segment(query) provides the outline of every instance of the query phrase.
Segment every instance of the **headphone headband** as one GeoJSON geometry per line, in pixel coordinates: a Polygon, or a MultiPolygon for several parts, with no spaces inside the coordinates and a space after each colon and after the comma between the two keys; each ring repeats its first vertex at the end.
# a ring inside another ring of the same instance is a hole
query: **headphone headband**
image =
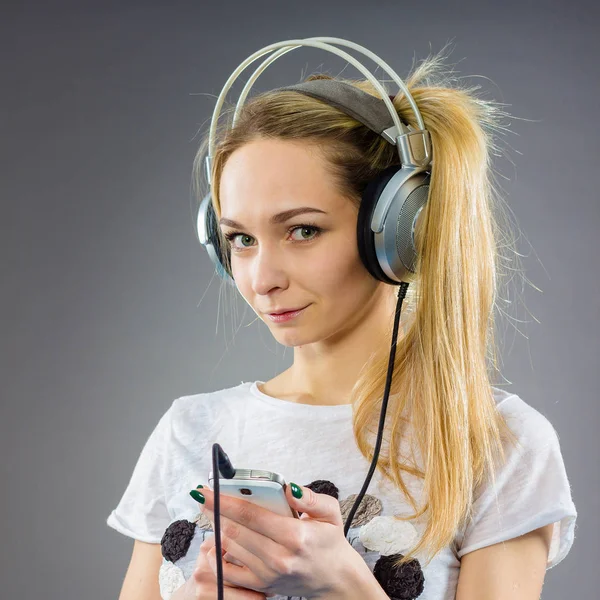
{"type": "Polygon", "coordinates": [[[396,137],[408,131],[407,126],[401,121],[403,129],[399,134],[396,129],[390,114],[382,100],[350,84],[332,79],[316,79],[298,84],[277,88],[272,92],[283,91],[298,91],[314,98],[323,100],[361,122],[371,130],[385,138],[392,144],[396,143],[396,137]]]}
{"type": "Polygon", "coordinates": [[[236,106],[233,122],[233,127],[250,88],[264,69],[282,55],[301,46],[320,48],[342,57],[360,71],[372,84],[379,93],[389,113],[396,130],[384,136],[387,141],[398,146],[398,151],[401,162],[405,165],[411,154],[414,161],[415,156],[411,149],[406,157],[406,145],[410,146],[410,140],[399,144],[397,138],[403,135],[415,135],[421,138],[420,144],[423,149],[423,155],[414,166],[422,170],[426,169],[432,161],[431,144],[428,132],[424,129],[424,122],[416,104],[406,85],[393,69],[379,57],[364,47],[344,39],[327,37],[312,37],[314,38],[288,40],[268,45],[254,53],[239,65],[229,77],[218,98],[214,109],[209,132],[209,147],[205,162],[207,182],[211,185],[211,162],[214,151],[217,122],[227,94],[234,82],[247,66],[262,56],[277,50],[273,55],[266,59],[254,73],[244,88],[236,106]],[[419,130],[406,134],[406,125],[403,125],[388,94],[381,84],[365,66],[349,54],[328,43],[328,41],[352,48],[371,58],[389,73],[405,95],[415,114],[419,130]]]}
{"type": "Polygon", "coordinates": [[[425,130],[417,131],[401,121],[401,132],[398,131],[384,103],[378,98],[350,84],[332,79],[317,79],[294,85],[277,88],[272,91],[296,91],[324,101],[359,121],[393,145],[397,145],[400,158],[402,165],[418,171],[425,170],[429,163],[422,165],[431,154],[429,132],[425,130]]]}

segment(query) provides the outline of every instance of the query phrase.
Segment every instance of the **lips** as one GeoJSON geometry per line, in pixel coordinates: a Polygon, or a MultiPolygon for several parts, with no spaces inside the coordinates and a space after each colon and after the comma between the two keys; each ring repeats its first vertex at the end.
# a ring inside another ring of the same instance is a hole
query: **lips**
{"type": "Polygon", "coordinates": [[[281,310],[267,313],[267,314],[272,315],[279,315],[290,312],[295,312],[301,310],[306,307],[297,307],[299,308],[285,309],[281,310]]]}
{"type": "Polygon", "coordinates": [[[276,313],[268,313],[267,317],[271,322],[276,323],[285,323],[293,321],[307,309],[311,305],[308,305],[302,308],[288,311],[276,313]]]}

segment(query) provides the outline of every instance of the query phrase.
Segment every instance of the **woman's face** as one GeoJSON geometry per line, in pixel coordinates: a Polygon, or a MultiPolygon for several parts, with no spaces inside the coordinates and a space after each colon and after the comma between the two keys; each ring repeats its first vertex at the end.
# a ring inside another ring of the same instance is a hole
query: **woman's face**
{"type": "Polygon", "coordinates": [[[250,142],[234,152],[224,166],[220,184],[221,219],[220,226],[230,245],[232,272],[239,291],[281,344],[292,347],[319,342],[339,335],[356,326],[381,297],[393,288],[375,280],[364,267],[358,254],[356,228],[358,209],[349,199],[340,195],[314,146],[305,143],[261,139],[250,142]],[[290,320],[275,322],[267,315],[276,311],[304,308],[303,312],[290,320]],[[299,211],[293,216],[279,215],[287,211],[299,211]]]}

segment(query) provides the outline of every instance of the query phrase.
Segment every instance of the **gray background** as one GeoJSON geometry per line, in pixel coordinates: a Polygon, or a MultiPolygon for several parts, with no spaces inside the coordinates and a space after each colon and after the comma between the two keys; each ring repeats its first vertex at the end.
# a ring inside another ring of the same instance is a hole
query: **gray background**
{"type": "MultiPolygon", "coordinates": [[[[2,553],[0,563],[3,598],[98,599],[117,598],[134,542],[107,527],[104,520],[122,495],[144,441],[175,397],[272,377],[290,364],[292,352],[277,346],[267,330],[242,303],[221,297],[207,256],[195,238],[189,177],[200,130],[206,131],[217,94],[233,69],[253,51],[278,40],[319,35],[343,37],[371,48],[405,76],[414,60],[455,41],[450,60],[462,76],[483,75],[473,81],[520,119],[512,119],[509,158],[498,160],[506,196],[524,235],[518,242],[528,283],[516,280],[513,302],[503,323],[503,373],[515,392],[549,418],[558,432],[579,515],[574,548],[562,564],[547,572],[544,599],[594,598],[599,585],[599,452],[597,387],[600,307],[597,177],[598,143],[598,7],[591,2],[429,2],[422,11],[404,2],[304,2],[190,2],[4,3],[0,36],[2,73],[1,148],[2,333],[0,443],[2,455],[2,553]]],[[[324,52],[305,48],[286,55],[259,80],[258,91],[293,82],[317,69],[337,75],[346,63],[324,52]]]]}

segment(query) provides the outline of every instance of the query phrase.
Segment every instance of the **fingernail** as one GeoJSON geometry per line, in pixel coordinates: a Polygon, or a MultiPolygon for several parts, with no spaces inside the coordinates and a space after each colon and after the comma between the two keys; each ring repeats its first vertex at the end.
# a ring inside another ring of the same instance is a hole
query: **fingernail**
{"type": "Polygon", "coordinates": [[[301,488],[297,485],[294,483],[290,483],[291,490],[294,497],[298,499],[302,498],[303,493],[301,488]]]}
{"type": "Polygon", "coordinates": [[[191,497],[198,502],[202,504],[206,503],[205,502],[205,498],[201,493],[196,490],[192,490],[189,492],[191,497]]]}
{"type": "Polygon", "coordinates": [[[201,484],[199,484],[196,489],[201,488],[205,487],[201,484]]]}

